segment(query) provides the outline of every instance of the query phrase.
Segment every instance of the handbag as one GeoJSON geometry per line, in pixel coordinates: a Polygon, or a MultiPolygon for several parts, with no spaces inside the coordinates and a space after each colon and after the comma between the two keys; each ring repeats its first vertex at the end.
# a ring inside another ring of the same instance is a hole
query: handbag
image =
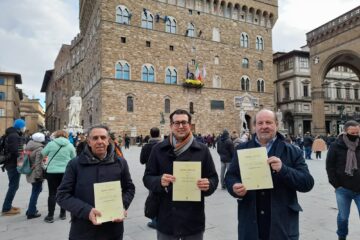
{"type": "Polygon", "coordinates": [[[149,194],[146,199],[144,211],[145,217],[152,219],[158,216],[158,214],[160,206],[160,194],[151,192],[149,192],[149,194]]]}
{"type": "Polygon", "coordinates": [[[25,174],[27,175],[32,173],[32,167],[30,161],[30,155],[32,151],[24,150],[23,150],[17,160],[17,171],[21,174],[25,174]]]}
{"type": "Polygon", "coordinates": [[[57,151],[48,162],[46,165],[46,166],[43,170],[43,175],[46,176],[48,166],[49,166],[51,162],[63,146],[60,146],[60,147],[57,151]]]}

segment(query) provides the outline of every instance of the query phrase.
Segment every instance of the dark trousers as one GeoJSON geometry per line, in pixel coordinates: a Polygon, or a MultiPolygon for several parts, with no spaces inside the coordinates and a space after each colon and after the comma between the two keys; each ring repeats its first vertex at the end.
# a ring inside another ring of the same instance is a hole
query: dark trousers
{"type": "Polygon", "coordinates": [[[16,193],[19,187],[20,177],[21,176],[18,172],[15,166],[14,168],[12,168],[6,169],[8,177],[9,182],[8,186],[8,190],[3,204],[2,211],[2,212],[6,212],[12,209],[12,203],[16,193]]]}
{"type": "Polygon", "coordinates": [[[42,181],[38,181],[33,183],[32,184],[32,190],[29,202],[28,209],[26,213],[26,215],[35,215],[37,212],[37,201],[40,194],[42,190],[42,181]]]}
{"type": "MultiPolygon", "coordinates": [[[[48,202],[48,216],[54,216],[55,207],[56,203],[56,195],[57,189],[59,186],[62,180],[64,174],[62,173],[46,173],[46,177],[48,184],[49,193],[48,202]]],[[[63,214],[65,213],[65,209],[62,209],[61,207],[61,214],[63,214]]]]}

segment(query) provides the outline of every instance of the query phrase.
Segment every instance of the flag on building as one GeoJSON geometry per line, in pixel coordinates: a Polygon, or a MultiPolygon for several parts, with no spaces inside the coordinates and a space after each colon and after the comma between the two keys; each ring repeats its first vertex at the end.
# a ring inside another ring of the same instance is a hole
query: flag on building
{"type": "Polygon", "coordinates": [[[186,79],[190,79],[190,74],[189,65],[187,62],[186,75],[186,79]]]}
{"type": "Polygon", "coordinates": [[[206,78],[206,68],[204,63],[202,73],[203,80],[204,79],[206,78]]]}
{"type": "Polygon", "coordinates": [[[200,80],[201,82],[202,78],[201,73],[199,69],[199,66],[200,65],[196,64],[195,74],[195,78],[196,80],[200,80]]]}

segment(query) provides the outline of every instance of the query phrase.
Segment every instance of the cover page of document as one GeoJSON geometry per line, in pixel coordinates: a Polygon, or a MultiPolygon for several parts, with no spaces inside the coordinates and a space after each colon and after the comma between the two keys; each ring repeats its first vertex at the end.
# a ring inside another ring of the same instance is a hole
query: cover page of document
{"type": "Polygon", "coordinates": [[[173,175],[176,179],[173,185],[173,201],[201,201],[201,191],[197,186],[197,182],[201,177],[201,162],[183,161],[174,161],[173,166],[173,175]]]}
{"type": "Polygon", "coordinates": [[[94,183],[95,208],[101,212],[101,217],[97,217],[97,222],[100,223],[112,221],[114,219],[120,218],[120,219],[124,218],[124,213],[122,197],[122,191],[120,181],[110,181],[112,182],[94,183]]]}
{"type": "Polygon", "coordinates": [[[259,148],[243,149],[237,151],[242,182],[245,186],[247,190],[269,189],[273,188],[273,184],[270,167],[267,161],[268,158],[266,149],[264,146],[259,148]]]}

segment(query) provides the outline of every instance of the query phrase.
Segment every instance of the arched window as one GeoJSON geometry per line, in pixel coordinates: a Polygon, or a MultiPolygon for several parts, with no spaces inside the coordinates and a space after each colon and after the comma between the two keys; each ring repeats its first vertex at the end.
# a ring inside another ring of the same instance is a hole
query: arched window
{"type": "Polygon", "coordinates": [[[168,84],[177,84],[177,72],[175,68],[170,67],[168,68],[167,68],[166,72],[166,76],[165,83],[168,84]]]}
{"type": "Polygon", "coordinates": [[[134,103],[133,98],[132,96],[128,96],[127,99],[127,112],[134,112],[134,103]]]}
{"type": "Polygon", "coordinates": [[[5,92],[0,92],[0,100],[5,100],[5,92]]]}
{"type": "Polygon", "coordinates": [[[214,59],[214,63],[215,65],[219,65],[219,56],[215,56],[214,59]]]}
{"type": "Polygon", "coordinates": [[[177,23],[175,19],[172,17],[168,17],[170,16],[166,17],[166,27],[165,31],[169,33],[176,33],[176,27],[177,23]]]}
{"type": "Polygon", "coordinates": [[[258,60],[257,63],[257,69],[259,70],[263,70],[263,61],[262,60],[258,60]]]}
{"type": "Polygon", "coordinates": [[[130,78],[130,68],[128,63],[123,61],[121,61],[116,64],[116,69],[115,78],[118,79],[129,80],[130,78]]]}
{"type": "Polygon", "coordinates": [[[153,16],[147,9],[143,9],[142,16],[142,20],[141,24],[142,28],[151,29],[153,29],[153,16]]]}
{"type": "Polygon", "coordinates": [[[130,19],[131,15],[129,11],[126,6],[121,5],[116,8],[116,22],[119,23],[126,24],[130,24],[130,19]]]}
{"type": "Polygon", "coordinates": [[[154,67],[150,65],[144,65],[142,68],[142,80],[148,82],[154,82],[155,78],[154,77],[154,67]]]}
{"type": "Polygon", "coordinates": [[[195,37],[195,27],[193,23],[189,23],[188,26],[187,30],[186,31],[186,36],[191,37],[195,37]]]}
{"type": "Polygon", "coordinates": [[[242,61],[242,68],[249,68],[249,60],[247,58],[243,58],[242,61]]]}
{"type": "Polygon", "coordinates": [[[240,46],[244,48],[248,48],[249,46],[249,38],[247,34],[248,33],[241,33],[240,40],[240,46]]]}
{"type": "Polygon", "coordinates": [[[262,37],[261,36],[257,36],[256,39],[256,50],[264,50],[264,41],[262,37]]]}
{"type": "Polygon", "coordinates": [[[265,83],[264,80],[260,79],[258,80],[257,81],[257,91],[260,92],[264,92],[265,83]]]}
{"type": "Polygon", "coordinates": [[[243,76],[241,79],[241,90],[245,91],[249,91],[250,87],[250,80],[247,76],[243,76]]]}
{"type": "Polygon", "coordinates": [[[166,113],[170,113],[170,99],[165,99],[164,105],[165,104],[164,108],[164,112],[166,113]]]}

